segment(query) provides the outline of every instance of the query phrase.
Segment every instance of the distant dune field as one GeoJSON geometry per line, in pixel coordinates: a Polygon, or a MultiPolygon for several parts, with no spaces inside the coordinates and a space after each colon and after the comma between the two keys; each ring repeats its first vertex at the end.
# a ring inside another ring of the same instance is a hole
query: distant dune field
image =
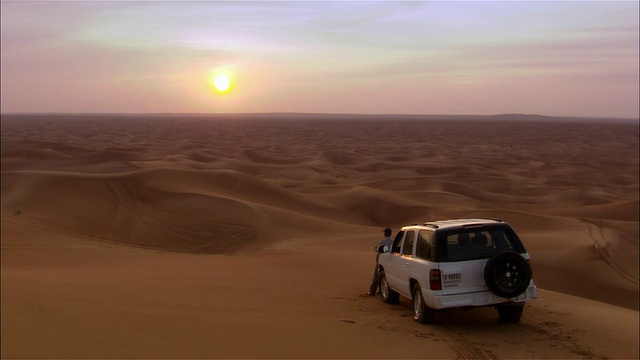
{"type": "Polygon", "coordinates": [[[638,307],[639,171],[637,122],[608,119],[556,119],[536,116],[446,117],[245,114],[224,116],[46,115],[2,115],[2,358],[226,358],[230,357],[401,358],[638,358],[638,307]],[[534,279],[541,291],[539,299],[528,306],[520,324],[500,324],[493,309],[443,313],[439,324],[425,326],[412,322],[408,300],[394,307],[361,295],[367,291],[375,259],[372,249],[385,228],[432,220],[465,217],[498,217],[510,223],[521,236],[532,257],[534,279]]]}

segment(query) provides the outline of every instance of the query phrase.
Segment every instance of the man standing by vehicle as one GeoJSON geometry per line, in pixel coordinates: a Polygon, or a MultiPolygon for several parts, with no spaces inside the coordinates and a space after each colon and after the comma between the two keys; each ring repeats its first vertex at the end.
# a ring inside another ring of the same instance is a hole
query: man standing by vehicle
{"type": "Polygon", "coordinates": [[[384,252],[390,252],[393,244],[393,239],[391,239],[392,230],[389,228],[384,229],[384,234],[385,238],[380,241],[374,248],[377,254],[376,257],[376,265],[375,267],[372,281],[368,295],[375,296],[379,285],[378,272],[378,259],[380,254],[378,250],[380,246],[384,246],[384,252]]]}

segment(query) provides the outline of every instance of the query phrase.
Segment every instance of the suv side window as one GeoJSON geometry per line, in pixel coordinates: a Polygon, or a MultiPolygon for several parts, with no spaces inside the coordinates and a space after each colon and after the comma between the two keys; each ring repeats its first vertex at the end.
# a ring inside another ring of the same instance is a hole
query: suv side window
{"type": "Polygon", "coordinates": [[[391,252],[394,253],[400,253],[400,247],[401,241],[404,235],[405,231],[402,230],[398,232],[395,238],[393,243],[391,252]]]}
{"type": "Polygon", "coordinates": [[[416,256],[421,259],[427,260],[431,260],[431,251],[432,231],[426,230],[420,230],[418,233],[416,251],[416,256]]]}
{"type": "Polygon", "coordinates": [[[406,234],[402,249],[402,255],[412,255],[415,236],[415,230],[408,230],[406,234]]]}

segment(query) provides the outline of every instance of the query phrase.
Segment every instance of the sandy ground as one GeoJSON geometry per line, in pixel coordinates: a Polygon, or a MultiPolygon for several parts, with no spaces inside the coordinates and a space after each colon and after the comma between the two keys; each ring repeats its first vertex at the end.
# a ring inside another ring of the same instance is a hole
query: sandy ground
{"type": "Polygon", "coordinates": [[[513,117],[443,118],[316,116],[295,115],[194,117],[182,116],[2,116],[2,309],[1,358],[638,358],[638,239],[639,235],[638,124],[632,122],[513,117]],[[527,306],[520,324],[499,323],[495,309],[451,310],[439,314],[437,324],[423,326],[412,321],[408,298],[393,307],[374,297],[362,296],[368,289],[375,258],[372,247],[381,237],[382,228],[432,220],[478,216],[503,218],[517,230],[530,253],[540,298],[527,306]]]}

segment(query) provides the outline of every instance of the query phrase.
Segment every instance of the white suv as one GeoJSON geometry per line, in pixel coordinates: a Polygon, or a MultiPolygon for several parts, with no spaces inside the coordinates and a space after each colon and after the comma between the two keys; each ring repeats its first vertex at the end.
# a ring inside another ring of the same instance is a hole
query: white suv
{"type": "Polygon", "coordinates": [[[383,301],[392,304],[398,303],[400,294],[412,300],[414,320],[423,323],[433,322],[437,310],[446,308],[491,306],[496,308],[501,321],[518,322],[526,302],[537,298],[537,288],[533,283],[528,254],[518,236],[509,224],[497,219],[460,219],[430,222],[402,227],[396,236],[391,249],[378,248],[380,254],[378,262],[380,293],[383,301]]]}

